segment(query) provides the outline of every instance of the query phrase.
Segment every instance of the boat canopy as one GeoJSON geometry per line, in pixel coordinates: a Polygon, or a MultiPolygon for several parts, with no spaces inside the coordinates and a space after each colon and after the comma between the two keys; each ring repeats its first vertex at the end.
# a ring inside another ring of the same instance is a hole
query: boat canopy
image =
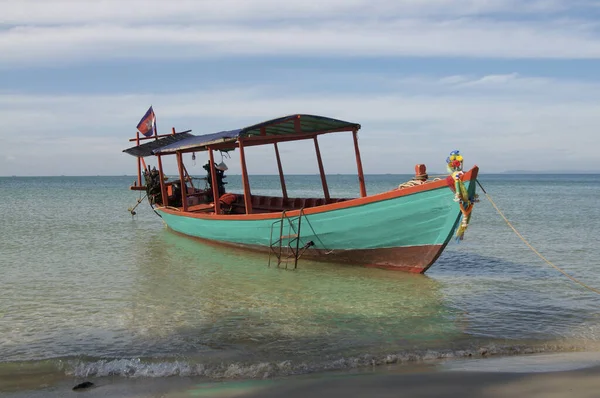
{"type": "Polygon", "coordinates": [[[285,141],[293,138],[298,139],[309,138],[321,134],[343,131],[355,131],[360,129],[360,124],[320,116],[299,114],[295,114],[267,121],[244,128],[197,136],[193,136],[154,148],[151,154],[171,154],[177,152],[186,152],[207,150],[209,146],[219,146],[219,150],[232,150],[237,147],[236,142],[241,138],[256,138],[256,144],[267,143],[265,138],[269,137],[268,142],[280,141],[285,141]],[[260,141],[264,137],[266,141],[260,141]]]}
{"type": "MultiPolygon", "coordinates": [[[[224,152],[239,149],[242,179],[244,207],[246,214],[253,214],[253,205],[245,159],[245,148],[249,146],[266,145],[273,145],[276,156],[282,190],[282,199],[288,199],[278,146],[277,143],[313,139],[323,190],[325,204],[331,202],[318,142],[318,135],[337,132],[352,132],[356,158],[361,197],[367,197],[357,136],[360,124],[320,116],[301,114],[293,114],[243,128],[196,136],[186,131],[178,133],[172,127],[172,134],[160,135],[154,130],[154,136],[141,138],[138,131],[135,138],[128,140],[137,142],[137,145],[123,151],[137,157],[138,174],[137,182],[129,188],[133,190],[149,190],[147,186],[142,184],[142,169],[147,170],[143,157],[157,155],[160,188],[161,206],[169,207],[169,200],[178,200],[168,192],[161,160],[162,155],[176,154],[181,187],[186,187],[189,175],[183,163],[182,153],[208,151],[209,163],[208,171],[212,188],[212,198],[221,198],[223,191],[214,170],[219,170],[214,160],[214,151],[224,152]],[[140,145],[140,140],[153,140],[150,142],[140,145]],[[216,169],[210,168],[211,163],[216,169]]],[[[195,194],[188,195],[188,188],[180,190],[180,203],[184,212],[189,210],[189,199],[195,194]]],[[[220,214],[221,201],[213,199],[213,204],[203,209],[209,209],[216,214],[220,214]]]]}

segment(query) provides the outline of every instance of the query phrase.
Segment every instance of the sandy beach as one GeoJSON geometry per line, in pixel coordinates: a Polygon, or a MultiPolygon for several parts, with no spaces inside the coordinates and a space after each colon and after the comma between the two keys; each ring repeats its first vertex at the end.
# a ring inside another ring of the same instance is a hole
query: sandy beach
{"type": "Polygon", "coordinates": [[[146,378],[89,378],[95,387],[80,391],[71,391],[74,385],[85,380],[67,378],[55,381],[53,385],[42,386],[35,389],[23,389],[6,392],[2,396],[17,397],[82,397],[91,398],[102,397],[153,398],[214,397],[218,398],[321,397],[505,397],[598,397],[600,389],[600,353],[564,353],[481,359],[453,360],[441,363],[356,370],[352,372],[328,372],[310,375],[263,380],[208,382],[204,379],[192,377],[146,378]]]}
{"type": "Polygon", "coordinates": [[[201,389],[195,391],[195,396],[244,397],[341,397],[500,397],[586,397],[598,397],[600,387],[600,367],[595,367],[569,371],[536,373],[472,372],[463,371],[453,372],[436,372],[405,374],[378,374],[349,377],[332,378],[298,382],[294,381],[284,385],[272,386],[241,393],[203,394],[201,389]]]}

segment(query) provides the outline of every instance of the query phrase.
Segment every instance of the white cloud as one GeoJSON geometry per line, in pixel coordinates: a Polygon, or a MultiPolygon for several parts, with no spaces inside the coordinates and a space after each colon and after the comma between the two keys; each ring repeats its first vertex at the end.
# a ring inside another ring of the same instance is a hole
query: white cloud
{"type": "MultiPolygon", "coordinates": [[[[433,78],[429,76],[414,76],[395,79],[384,78],[380,79],[388,88],[404,92],[417,92],[427,95],[449,95],[492,96],[497,100],[513,101],[516,95],[520,101],[528,100],[537,103],[555,103],[560,100],[565,103],[594,102],[600,100],[600,84],[594,81],[590,81],[541,77],[523,76],[517,73],[507,74],[473,75],[456,75],[433,78]]],[[[378,76],[372,75],[364,75],[376,80],[378,76]]]]}
{"type": "MultiPolygon", "coordinates": [[[[48,95],[0,93],[0,140],[0,175],[25,174],[121,174],[132,171],[133,159],[121,153],[141,113],[140,104],[154,104],[162,131],[175,124],[179,129],[194,128],[195,134],[233,128],[293,112],[322,114],[363,123],[361,138],[366,172],[411,172],[413,163],[439,164],[449,150],[459,147],[489,172],[510,169],[600,169],[599,158],[592,149],[598,146],[596,131],[600,121],[600,84],[509,74],[393,77],[364,74],[347,76],[347,81],[368,83],[369,94],[345,85],[345,93],[295,91],[293,95],[278,86],[249,87],[237,90],[193,91],[168,95],[150,93],[91,95],[48,95]]],[[[0,69],[125,59],[170,59],[242,56],[332,56],[540,58],[600,58],[600,35],[594,1],[541,0],[524,2],[517,0],[344,0],[316,1],[242,0],[204,1],[100,0],[94,1],[0,0],[0,69]]],[[[324,159],[330,172],[354,172],[352,154],[329,150],[324,159]]],[[[286,152],[289,172],[306,172],[301,152],[286,152]]],[[[260,161],[269,150],[255,149],[254,172],[274,172],[273,165],[260,161]]],[[[344,138],[323,137],[323,148],[334,148],[338,141],[350,145],[344,138]]],[[[344,76],[338,69],[336,80],[344,76]]],[[[238,171],[234,161],[231,170],[238,171]]]]}
{"type": "MultiPolygon", "coordinates": [[[[251,87],[245,90],[191,92],[154,96],[150,94],[41,96],[5,94],[0,96],[0,116],[4,127],[0,134],[3,144],[0,150],[0,160],[12,155],[17,161],[0,163],[0,175],[39,174],[37,165],[44,165],[47,174],[121,174],[133,171],[133,159],[121,153],[134,133],[134,126],[145,110],[139,105],[152,103],[157,114],[159,127],[166,132],[173,125],[179,130],[191,128],[198,134],[230,129],[295,112],[319,114],[359,122],[363,127],[360,136],[366,173],[411,173],[413,164],[423,162],[436,169],[451,149],[459,148],[468,155],[468,161],[477,163],[488,172],[510,169],[600,169],[600,159],[595,150],[600,142],[596,130],[600,122],[600,84],[513,75],[497,76],[423,77],[390,82],[394,93],[350,94],[300,93],[285,95],[279,87],[251,87]],[[506,86],[504,90],[498,90],[498,85],[506,86]]],[[[322,139],[326,165],[330,173],[354,172],[353,158],[331,149],[352,144],[350,138],[333,135],[322,139]]],[[[298,152],[286,153],[286,171],[291,173],[314,172],[303,160],[303,155],[312,148],[299,146],[298,152]]],[[[257,159],[251,164],[255,173],[275,172],[274,165],[260,161],[268,149],[252,149],[257,159]]],[[[236,161],[232,161],[231,172],[239,172],[236,161]]]]}
{"type": "Polygon", "coordinates": [[[417,17],[470,16],[501,13],[510,15],[536,13],[559,13],[574,7],[589,6],[594,3],[589,1],[549,0],[531,0],[524,2],[517,0],[332,0],[325,1],[319,0],[286,1],[274,0],[222,0],[218,2],[190,0],[164,1],[158,0],[62,0],[2,0],[0,4],[2,8],[0,23],[10,25],[26,25],[81,24],[113,22],[131,24],[180,23],[216,21],[236,22],[247,21],[258,21],[316,19],[386,18],[392,16],[417,17]]]}
{"type": "Polygon", "coordinates": [[[100,59],[194,58],[247,55],[358,56],[441,56],[543,58],[600,58],[600,44],[597,21],[593,19],[568,18],[571,4],[565,1],[535,1],[524,4],[515,0],[489,0],[381,1],[351,0],[282,2],[273,0],[212,2],[194,1],[96,1],[90,2],[24,1],[1,1],[0,25],[4,22],[5,28],[0,31],[0,65],[6,67],[44,62],[87,62],[100,59]],[[535,14],[535,19],[525,17],[535,14]]]}

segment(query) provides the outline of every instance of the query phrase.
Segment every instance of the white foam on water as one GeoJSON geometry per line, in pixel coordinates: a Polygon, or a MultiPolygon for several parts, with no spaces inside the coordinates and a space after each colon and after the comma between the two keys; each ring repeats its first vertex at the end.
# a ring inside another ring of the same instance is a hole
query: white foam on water
{"type": "Polygon", "coordinates": [[[164,361],[143,360],[138,358],[104,359],[92,361],[75,360],[64,363],[64,370],[67,375],[78,377],[96,377],[111,376],[134,377],[202,376],[212,379],[262,379],[282,376],[295,375],[334,370],[345,370],[395,364],[403,364],[433,362],[443,360],[466,359],[480,359],[492,356],[516,356],[530,354],[579,351],[581,347],[561,345],[519,346],[503,346],[491,344],[474,349],[456,350],[428,350],[393,353],[382,355],[372,355],[368,354],[352,357],[344,357],[312,363],[290,360],[250,363],[237,362],[225,363],[198,363],[184,360],[164,361]]]}

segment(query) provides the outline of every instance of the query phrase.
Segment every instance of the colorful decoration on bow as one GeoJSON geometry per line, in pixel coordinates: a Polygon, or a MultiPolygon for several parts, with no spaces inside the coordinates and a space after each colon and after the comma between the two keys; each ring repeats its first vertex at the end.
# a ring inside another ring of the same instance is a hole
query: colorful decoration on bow
{"type": "Polygon", "coordinates": [[[463,158],[460,154],[459,150],[455,150],[451,152],[449,156],[446,160],[448,173],[451,174],[458,172],[462,172],[463,168],[463,158]]]}
{"type": "Polygon", "coordinates": [[[455,201],[459,203],[460,208],[462,215],[460,223],[456,234],[457,240],[462,240],[465,232],[469,224],[474,203],[477,201],[477,196],[470,198],[469,197],[468,191],[463,182],[462,179],[464,175],[463,168],[463,158],[459,151],[454,149],[446,160],[448,173],[451,175],[447,178],[448,184],[455,193],[455,201]]]}

